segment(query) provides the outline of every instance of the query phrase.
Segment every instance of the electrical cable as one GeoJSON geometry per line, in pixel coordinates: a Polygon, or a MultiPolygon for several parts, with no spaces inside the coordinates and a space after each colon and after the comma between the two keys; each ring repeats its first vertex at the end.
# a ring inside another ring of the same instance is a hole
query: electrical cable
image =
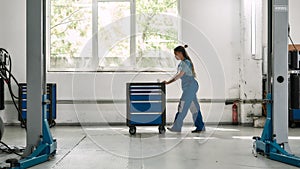
{"type": "Polygon", "coordinates": [[[13,79],[15,83],[18,87],[19,88],[20,88],[19,84],[15,77],[13,75],[9,70],[7,70],[6,66],[4,69],[8,72],[10,80],[9,78],[8,81],[9,79],[9,83],[7,83],[9,88],[11,91],[14,97],[14,98],[19,99],[19,97],[15,96],[12,91],[11,82],[11,77],[13,79]]]}
{"type": "MultiPolygon", "coordinates": [[[[14,81],[19,88],[19,84],[18,82],[11,72],[12,72],[12,66],[11,57],[7,51],[5,49],[6,56],[7,56],[9,61],[8,66],[9,64],[9,68],[8,70],[4,63],[2,63],[3,71],[5,71],[4,74],[5,74],[7,78],[4,78],[8,81],[7,83],[10,91],[13,93],[12,90],[11,83],[11,79],[12,77],[14,81]],[[8,73],[8,78],[7,76],[8,73]]],[[[19,99],[16,95],[13,94],[14,98],[19,99]]]]}
{"type": "Polygon", "coordinates": [[[297,50],[297,49],[290,35],[288,35],[289,38],[295,50],[297,50]]]}
{"type": "Polygon", "coordinates": [[[291,28],[289,24],[288,27],[288,37],[292,44],[295,50],[297,50],[297,48],[294,43],[290,35],[290,32],[291,28]]]}
{"type": "MultiPolygon", "coordinates": [[[[0,49],[0,56],[2,56],[2,59],[0,65],[0,78],[7,84],[9,91],[11,97],[13,102],[14,106],[16,109],[20,118],[21,123],[25,124],[25,120],[22,117],[22,113],[15,100],[16,99],[20,99],[13,93],[12,86],[12,79],[18,87],[18,89],[20,88],[19,84],[16,78],[13,76],[12,71],[12,66],[11,57],[7,51],[5,49],[1,48],[0,49]],[[8,57],[8,63],[7,60],[6,60],[8,57]]],[[[4,145],[7,149],[0,149],[2,151],[11,154],[13,153],[19,156],[23,156],[15,151],[17,150],[15,150],[10,148],[7,144],[0,140],[0,144],[4,145]]]]}
{"type": "MultiPolygon", "coordinates": [[[[21,117],[20,120],[23,124],[24,120],[20,115],[22,115],[20,110],[16,103],[15,99],[19,99],[18,98],[13,92],[11,83],[11,79],[13,79],[13,80],[17,85],[19,88],[19,85],[16,79],[12,74],[11,72],[12,68],[12,64],[10,55],[9,54],[5,49],[1,48],[0,49],[0,55],[2,55],[2,60],[0,66],[0,76],[3,81],[6,82],[7,86],[8,86],[9,92],[15,107],[17,111],[19,116],[21,117]],[[6,59],[8,58],[8,63],[6,63],[6,59]],[[9,66],[9,68],[6,67],[9,66]]],[[[0,142],[0,143],[6,147],[7,147],[8,151],[4,149],[0,149],[4,152],[9,153],[13,153],[19,156],[23,156],[12,149],[5,143],[1,141],[0,142]]]]}
{"type": "Polygon", "coordinates": [[[22,155],[18,153],[13,149],[12,149],[5,143],[1,141],[0,140],[0,144],[4,145],[8,150],[9,151],[2,149],[0,150],[2,151],[10,154],[13,153],[19,156],[23,156],[22,155]]]}
{"type": "MultiPolygon", "coordinates": [[[[24,124],[25,124],[25,121],[22,117],[22,113],[18,106],[17,106],[16,102],[14,98],[12,98],[13,103],[18,112],[18,114],[20,118],[21,123],[24,124]]],[[[12,95],[11,93],[11,97],[14,97],[12,95]]],[[[25,128],[26,130],[26,127],[25,128]]]]}
{"type": "MultiPolygon", "coordinates": [[[[12,63],[10,54],[4,49],[2,48],[0,48],[0,54],[4,55],[2,56],[8,58],[8,62],[7,65],[5,65],[6,64],[2,62],[0,66],[0,74],[1,78],[5,81],[8,87],[10,95],[12,99],[14,106],[16,109],[20,118],[21,123],[24,124],[25,124],[25,120],[22,117],[22,113],[20,109],[17,104],[15,99],[19,99],[19,97],[18,97],[13,93],[11,81],[13,78],[13,80],[16,84],[18,87],[19,90],[20,88],[20,86],[17,80],[11,72],[12,72],[12,63]],[[9,68],[7,68],[7,66],[8,65],[9,68]]],[[[7,59],[3,59],[4,61],[7,59]]]]}

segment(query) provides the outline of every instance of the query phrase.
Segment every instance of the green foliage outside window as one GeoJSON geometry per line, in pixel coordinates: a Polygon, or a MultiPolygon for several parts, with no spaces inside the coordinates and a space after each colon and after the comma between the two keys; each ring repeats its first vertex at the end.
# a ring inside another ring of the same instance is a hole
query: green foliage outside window
{"type": "MultiPolygon", "coordinates": [[[[136,65],[130,65],[138,69],[162,67],[165,68],[170,68],[174,67],[174,60],[172,52],[173,49],[178,42],[178,23],[173,21],[177,19],[177,0],[136,0],[136,26],[137,30],[136,39],[136,46],[135,61],[136,65]]],[[[93,12],[92,0],[65,0],[61,1],[55,0],[51,0],[50,11],[50,70],[55,69],[61,70],[71,68],[77,68],[92,57],[92,52],[82,53],[83,48],[86,48],[88,43],[91,41],[93,24],[92,20],[93,12]]],[[[126,49],[128,51],[130,47],[128,47],[130,38],[122,40],[113,46],[105,56],[105,61],[101,63],[99,61],[99,66],[108,67],[117,67],[124,66],[124,57],[128,58],[130,53],[126,52],[126,55],[122,55],[126,49]]],[[[120,17],[122,11],[111,11],[115,13],[116,17],[120,17]]],[[[118,27],[114,32],[122,32],[122,27],[118,27]]],[[[103,26],[98,22],[99,31],[103,26]]],[[[107,35],[106,41],[110,40],[109,35],[107,35]]],[[[102,19],[100,14],[98,20],[102,19]]],[[[97,12],[101,14],[101,10],[97,12]]]]}

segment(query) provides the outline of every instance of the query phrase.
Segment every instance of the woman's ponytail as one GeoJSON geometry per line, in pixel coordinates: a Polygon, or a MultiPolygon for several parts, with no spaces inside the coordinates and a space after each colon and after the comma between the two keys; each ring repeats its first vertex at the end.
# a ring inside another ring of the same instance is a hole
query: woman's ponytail
{"type": "Polygon", "coordinates": [[[191,63],[193,76],[196,77],[196,75],[193,63],[191,59],[185,49],[188,48],[188,45],[183,45],[185,46],[177,46],[174,50],[174,52],[181,52],[183,54],[184,58],[189,60],[190,62],[191,63]]]}

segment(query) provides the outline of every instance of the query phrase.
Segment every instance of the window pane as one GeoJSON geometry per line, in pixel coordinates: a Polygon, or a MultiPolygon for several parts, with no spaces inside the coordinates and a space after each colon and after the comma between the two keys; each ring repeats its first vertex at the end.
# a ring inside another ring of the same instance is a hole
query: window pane
{"type": "Polygon", "coordinates": [[[84,71],[89,63],[97,64],[98,60],[97,56],[92,56],[94,51],[98,50],[99,64],[100,70],[120,70],[124,69],[129,70],[137,70],[146,69],[157,70],[174,68],[176,63],[173,54],[173,49],[178,43],[178,17],[177,0],[136,0],[135,9],[136,22],[132,23],[131,11],[133,8],[131,5],[132,1],[124,1],[114,2],[114,0],[103,2],[99,0],[96,7],[93,7],[92,0],[63,0],[65,1],[50,0],[51,4],[50,55],[50,70],[77,70],[84,71]],[[92,38],[94,28],[98,28],[97,40],[95,44],[92,38]],[[134,27],[136,28],[135,35],[131,35],[134,27]],[[91,10],[96,8],[99,13],[91,10]],[[135,47],[130,45],[136,44],[135,47]]]}
{"type": "Polygon", "coordinates": [[[80,67],[88,61],[92,54],[91,50],[88,52],[81,53],[82,49],[87,47],[88,42],[92,36],[92,11],[91,0],[65,0],[61,1],[55,0],[51,0],[51,9],[50,32],[51,36],[50,37],[50,66],[51,70],[72,68],[76,68],[80,67]]]}
{"type": "Polygon", "coordinates": [[[99,63],[100,69],[111,68],[115,68],[127,66],[131,66],[130,63],[130,2],[98,2],[98,30],[99,28],[98,37],[98,47],[99,59],[100,59],[99,63]]]}
{"type": "Polygon", "coordinates": [[[136,0],[137,22],[137,54],[136,58],[137,68],[175,68],[175,63],[173,55],[173,49],[178,42],[178,19],[177,0],[152,0],[154,1],[136,0]]]}

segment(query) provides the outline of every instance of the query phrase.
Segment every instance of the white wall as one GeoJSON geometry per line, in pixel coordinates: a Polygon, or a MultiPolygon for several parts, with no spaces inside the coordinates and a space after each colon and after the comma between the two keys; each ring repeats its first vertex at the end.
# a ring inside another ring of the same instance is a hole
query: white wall
{"type": "MultiPolygon", "coordinates": [[[[262,18],[261,20],[262,5],[260,0],[256,0],[257,18],[257,25],[256,50],[257,54],[252,57],[251,50],[251,7],[252,0],[224,0],[226,1],[214,0],[209,1],[201,0],[196,1],[186,0],[182,2],[182,13],[183,17],[193,24],[201,32],[208,38],[214,48],[217,55],[210,50],[210,46],[202,40],[203,38],[191,26],[183,24],[183,40],[192,44],[195,49],[195,53],[198,53],[201,58],[205,61],[205,65],[208,69],[213,81],[210,85],[205,83],[205,79],[200,80],[208,90],[213,83],[213,89],[218,88],[223,90],[217,91],[219,94],[224,93],[226,98],[256,99],[260,99],[262,95],[261,81],[262,77],[262,18]],[[221,88],[222,83],[221,78],[225,78],[225,88],[221,88]]],[[[243,123],[252,123],[252,115],[262,114],[260,105],[241,105],[240,110],[240,121],[243,123]]],[[[226,106],[223,115],[222,120],[231,121],[231,106],[226,106]]],[[[214,104],[213,108],[218,107],[214,104]]],[[[213,113],[214,111],[208,112],[213,113]]]]}
{"type": "MultiPolygon", "coordinates": [[[[12,58],[13,65],[12,70],[16,78],[21,82],[25,81],[26,77],[25,66],[24,66],[26,62],[25,57],[26,50],[25,41],[25,36],[26,28],[25,24],[26,20],[25,13],[25,1],[16,0],[14,1],[5,0],[0,2],[0,19],[1,23],[0,30],[0,47],[6,49],[11,54],[12,58]]],[[[12,105],[6,105],[5,114],[1,112],[1,116],[3,116],[5,121],[16,121],[17,113],[12,107],[12,105]]],[[[10,100],[10,96],[7,91],[4,96],[6,100],[10,100]]],[[[8,91],[6,87],[5,90],[8,91]]]]}
{"type": "MultiPolygon", "coordinates": [[[[207,97],[216,98],[239,98],[239,73],[238,69],[239,65],[239,59],[241,55],[240,36],[240,4],[239,0],[228,0],[224,1],[218,0],[209,0],[211,1],[201,0],[196,1],[190,0],[185,0],[181,2],[183,22],[182,29],[182,38],[185,43],[189,44],[191,49],[193,49],[193,53],[192,58],[196,64],[200,66],[199,80],[202,87],[200,91],[203,95],[206,90],[210,90],[213,92],[207,97]],[[205,67],[206,72],[202,70],[205,67]],[[208,78],[206,77],[206,73],[208,74],[208,78]],[[201,62],[198,61],[200,57],[201,62]]],[[[230,106],[224,107],[224,104],[214,104],[207,113],[222,121],[231,121],[231,115],[230,106]]]]}
{"type": "Polygon", "coordinates": [[[295,44],[300,44],[300,23],[299,21],[300,17],[300,13],[299,9],[300,5],[300,1],[298,0],[289,0],[290,10],[289,18],[289,22],[291,27],[291,35],[293,40],[295,44]]]}
{"type": "MultiPolygon", "coordinates": [[[[245,36],[241,32],[241,17],[240,17],[242,5],[240,0],[181,0],[182,16],[183,20],[182,25],[182,41],[190,46],[188,50],[196,66],[200,88],[198,94],[199,98],[217,99],[228,98],[239,98],[241,93],[241,78],[251,78],[251,68],[257,69],[257,65],[249,64],[253,67],[251,67],[241,73],[241,62],[246,63],[250,56],[245,57],[242,48],[249,47],[241,44],[245,36]]],[[[103,99],[125,99],[125,83],[132,80],[139,81],[155,81],[158,79],[166,79],[170,78],[170,74],[158,73],[137,74],[131,73],[47,73],[48,82],[56,82],[58,86],[58,100],[81,99],[90,99],[94,100],[103,99]]],[[[0,37],[5,37],[0,39],[0,46],[8,49],[12,56],[14,65],[13,70],[20,82],[25,82],[25,1],[19,0],[1,0],[0,5],[0,19],[3,23],[7,23],[6,27],[1,26],[0,37]]],[[[78,121],[85,122],[125,122],[126,109],[125,104],[103,105],[92,104],[88,105],[58,105],[58,123],[74,123],[78,121]]],[[[224,104],[206,104],[202,103],[202,111],[205,121],[210,122],[231,122],[231,106],[224,107],[224,104]]],[[[180,88],[180,84],[176,83],[167,87],[167,98],[179,98],[181,93],[180,88]]],[[[4,117],[6,121],[10,123],[17,122],[15,112],[11,105],[7,105],[4,117]]],[[[167,117],[168,123],[172,121],[177,108],[177,104],[167,104],[167,117]]],[[[261,92],[259,89],[261,85],[259,81],[243,87],[257,94],[261,92]]],[[[242,111],[242,116],[246,116],[251,111],[251,107],[242,111]]],[[[248,99],[260,96],[250,94],[248,99]]],[[[255,76],[256,78],[261,76],[259,70],[255,76]]],[[[247,119],[242,122],[251,122],[251,119],[247,119]]],[[[189,116],[186,121],[192,121],[189,116]]],[[[9,101],[9,96],[5,98],[9,101]]]]}
{"type": "MultiPolygon", "coordinates": [[[[263,41],[263,35],[262,37],[263,29],[263,19],[262,15],[263,9],[262,4],[262,0],[242,0],[241,3],[241,56],[239,69],[240,71],[240,78],[239,82],[240,88],[240,98],[244,100],[251,99],[262,99],[262,69],[263,41]],[[252,53],[252,41],[255,41],[254,45],[255,49],[255,53],[252,53]],[[255,19],[255,27],[252,28],[252,17],[256,18],[255,19]],[[252,29],[255,29],[255,34],[252,38],[252,29]],[[255,11],[251,10],[255,7],[255,11]],[[253,16],[251,15],[254,11],[253,16]]],[[[240,118],[242,123],[248,123],[253,121],[252,117],[261,115],[261,105],[257,104],[242,104],[240,107],[241,112],[241,116],[240,118]]]]}
{"type": "Polygon", "coordinates": [[[25,36],[26,28],[25,24],[26,20],[25,13],[25,2],[16,0],[14,1],[5,0],[0,2],[0,9],[1,13],[0,18],[1,23],[0,30],[0,47],[7,49],[12,56],[13,68],[14,73],[17,79],[21,81],[25,81],[25,51],[26,53],[25,44],[25,36]]]}

